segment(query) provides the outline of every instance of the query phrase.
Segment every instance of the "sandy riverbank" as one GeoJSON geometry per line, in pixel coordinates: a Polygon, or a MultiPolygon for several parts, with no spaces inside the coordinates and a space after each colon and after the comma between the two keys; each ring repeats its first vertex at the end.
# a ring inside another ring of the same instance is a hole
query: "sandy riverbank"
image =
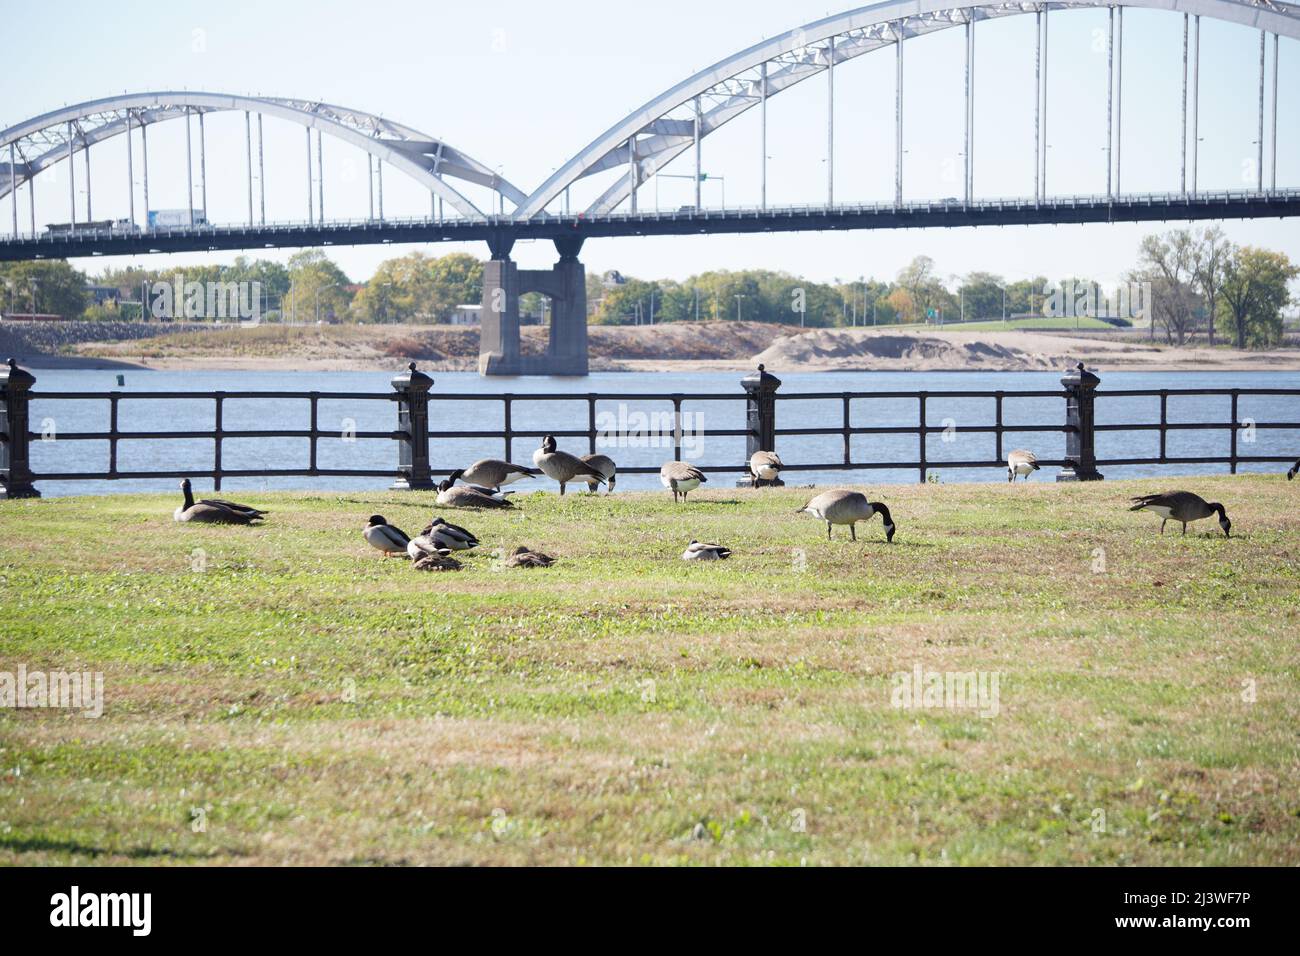
{"type": "MultiPolygon", "coordinates": [[[[1081,362],[1098,370],[1300,371],[1300,347],[1246,353],[1226,348],[1181,348],[1105,335],[903,329],[812,329],[754,323],[704,322],[635,327],[592,326],[589,334],[592,371],[743,371],[761,362],[771,369],[789,371],[1051,371],[1081,362]]],[[[413,327],[347,326],[303,327],[264,326],[250,329],[226,328],[121,341],[76,343],[55,353],[16,354],[21,363],[36,367],[195,369],[342,371],[363,370],[390,371],[413,359],[428,371],[472,371],[477,368],[478,329],[446,326],[413,327]]],[[[542,352],[548,330],[532,326],[522,331],[525,352],[542,352]]]]}

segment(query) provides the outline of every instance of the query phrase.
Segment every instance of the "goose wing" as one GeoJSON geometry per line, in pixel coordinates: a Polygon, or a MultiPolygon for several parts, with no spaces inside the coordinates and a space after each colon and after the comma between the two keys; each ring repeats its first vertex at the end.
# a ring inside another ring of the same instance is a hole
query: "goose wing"
{"type": "Polygon", "coordinates": [[[702,483],[708,480],[699,468],[686,462],[678,461],[670,461],[663,465],[660,472],[662,479],[680,482],[695,480],[702,483]]]}
{"type": "Polygon", "coordinates": [[[270,512],[222,499],[202,499],[197,503],[223,508],[242,513],[251,518],[262,517],[270,512]]]}

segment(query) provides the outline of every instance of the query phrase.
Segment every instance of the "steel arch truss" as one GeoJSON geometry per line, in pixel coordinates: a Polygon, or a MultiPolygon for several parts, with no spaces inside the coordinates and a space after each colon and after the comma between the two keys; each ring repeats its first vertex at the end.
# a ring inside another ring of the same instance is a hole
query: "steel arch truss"
{"type": "Polygon", "coordinates": [[[639,185],[694,144],[697,132],[700,140],[762,102],[765,77],[767,99],[828,68],[833,61],[836,65],[903,40],[976,21],[1054,10],[1132,7],[1172,11],[1232,22],[1300,40],[1300,6],[1268,0],[1062,0],[992,3],[982,0],[937,2],[933,0],[887,0],[876,4],[819,20],[755,45],[700,72],[660,95],[601,135],[557,171],[515,210],[515,219],[527,219],[544,212],[547,206],[580,179],[612,169],[628,170],[585,211],[590,216],[609,212],[630,196],[634,180],[639,185]]]}
{"type": "Polygon", "coordinates": [[[495,171],[444,142],[402,124],[361,111],[312,101],[184,91],[121,95],[66,107],[0,131],[0,198],[60,160],[100,142],[147,125],[197,114],[227,111],[249,112],[292,122],[354,146],[398,169],[472,220],[486,215],[447,180],[455,179],[484,186],[517,206],[527,197],[495,171]],[[9,147],[13,143],[15,155],[14,170],[9,169],[9,147]]]}

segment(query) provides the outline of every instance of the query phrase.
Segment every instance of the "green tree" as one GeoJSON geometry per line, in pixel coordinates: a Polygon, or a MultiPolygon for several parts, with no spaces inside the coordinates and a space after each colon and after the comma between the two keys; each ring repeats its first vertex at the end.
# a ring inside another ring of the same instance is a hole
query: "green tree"
{"type": "Polygon", "coordinates": [[[991,319],[999,319],[1003,317],[1004,298],[1002,289],[1006,284],[1001,277],[990,273],[977,271],[968,274],[962,282],[959,291],[964,300],[966,318],[970,320],[991,319]]]}
{"type": "Polygon", "coordinates": [[[1288,283],[1296,278],[1300,271],[1283,253],[1246,246],[1229,248],[1224,258],[1218,322],[1225,334],[1231,335],[1235,349],[1264,348],[1276,345],[1282,338],[1282,310],[1290,301],[1288,283]]]}
{"type": "Polygon", "coordinates": [[[80,319],[90,300],[86,288],[87,276],[62,260],[44,260],[28,262],[0,263],[0,292],[4,297],[3,308],[16,312],[58,315],[67,319],[80,319]]]}
{"type": "Polygon", "coordinates": [[[287,270],[290,283],[286,302],[283,307],[284,317],[294,321],[312,321],[344,315],[351,304],[351,295],[348,291],[349,280],[339,267],[320,250],[308,249],[297,253],[290,257],[287,270]]]}

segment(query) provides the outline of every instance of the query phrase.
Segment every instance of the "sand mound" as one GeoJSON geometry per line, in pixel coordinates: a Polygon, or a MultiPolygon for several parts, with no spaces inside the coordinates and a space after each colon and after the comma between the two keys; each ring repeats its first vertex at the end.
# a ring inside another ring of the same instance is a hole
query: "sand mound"
{"type": "Polygon", "coordinates": [[[984,333],[977,340],[958,333],[905,333],[862,330],[821,329],[780,339],[756,356],[755,360],[774,368],[802,367],[828,369],[987,370],[1031,370],[1059,368],[1067,357],[1031,349],[1023,336],[1012,333],[1003,337],[995,333],[984,333]]]}

